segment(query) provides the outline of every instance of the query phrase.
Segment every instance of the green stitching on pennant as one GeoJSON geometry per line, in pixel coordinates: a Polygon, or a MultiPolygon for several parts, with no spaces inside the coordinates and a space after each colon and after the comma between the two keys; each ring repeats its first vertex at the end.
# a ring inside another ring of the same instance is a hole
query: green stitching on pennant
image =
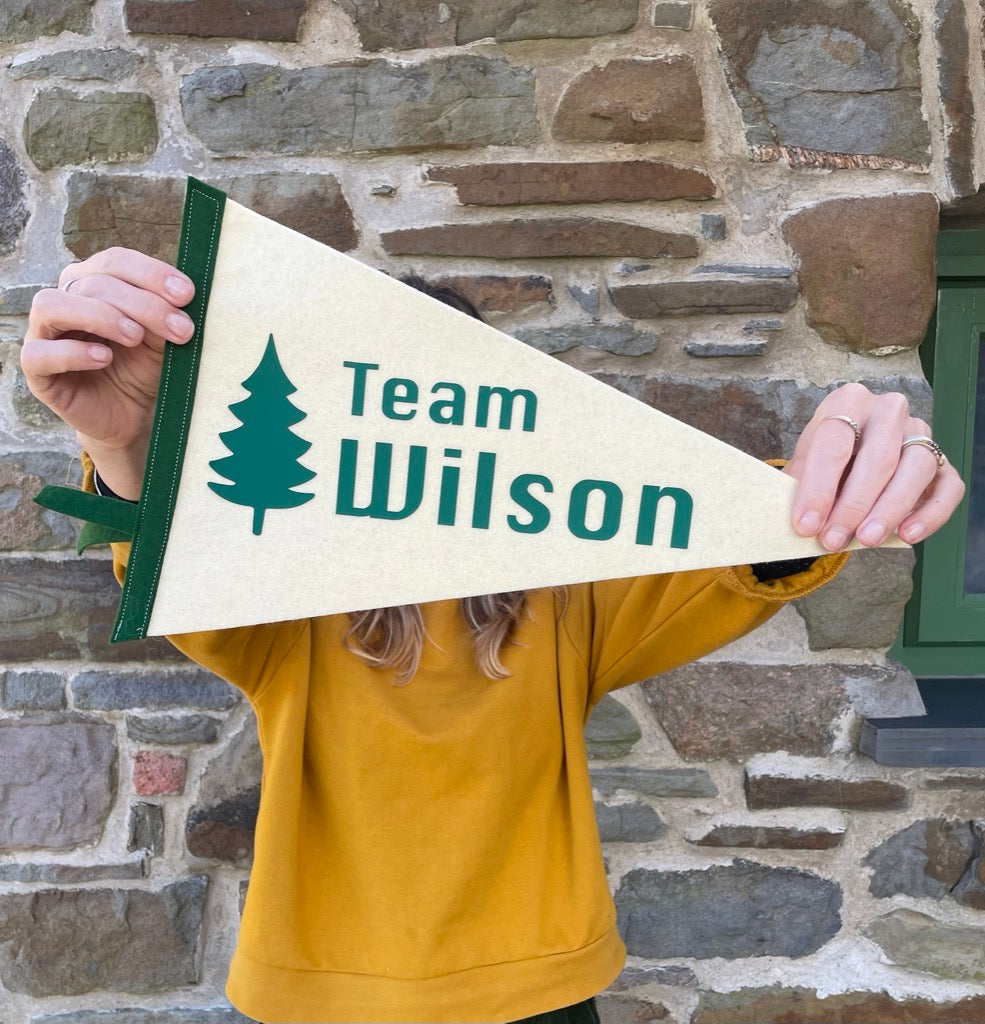
{"type": "Polygon", "coordinates": [[[185,310],[196,326],[192,339],[183,346],[168,344],[165,350],[158,400],[134,534],[134,540],[112,642],[145,638],[156,593],[176,500],[188,435],[201,354],[202,339],[214,269],[226,194],[190,177],[187,185],[177,267],[195,282],[195,297],[185,310]]]}

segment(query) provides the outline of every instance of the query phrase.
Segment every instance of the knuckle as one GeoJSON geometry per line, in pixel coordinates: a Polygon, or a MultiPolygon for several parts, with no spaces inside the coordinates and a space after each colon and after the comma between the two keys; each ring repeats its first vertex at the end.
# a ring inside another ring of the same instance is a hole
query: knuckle
{"type": "Polygon", "coordinates": [[[879,411],[892,418],[899,419],[910,417],[909,403],[906,397],[898,392],[890,392],[875,397],[875,401],[879,411]]]}

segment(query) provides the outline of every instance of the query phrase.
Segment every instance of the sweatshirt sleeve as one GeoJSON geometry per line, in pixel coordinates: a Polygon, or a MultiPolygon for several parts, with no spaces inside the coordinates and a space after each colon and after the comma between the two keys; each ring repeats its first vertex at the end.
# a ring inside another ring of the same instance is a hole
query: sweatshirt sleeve
{"type": "Polygon", "coordinates": [[[569,639],[588,668],[590,682],[589,707],[598,702],[605,693],[688,663],[743,636],[772,617],[784,603],[812,592],[831,580],[847,561],[847,553],[820,556],[806,571],[764,582],[757,579],[750,566],[712,569],[605,581],[573,588],[569,605],[561,621],[569,639]]]}

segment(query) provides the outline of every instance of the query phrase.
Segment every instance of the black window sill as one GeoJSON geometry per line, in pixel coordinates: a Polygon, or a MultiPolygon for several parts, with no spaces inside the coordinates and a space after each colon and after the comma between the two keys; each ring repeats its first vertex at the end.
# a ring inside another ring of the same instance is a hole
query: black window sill
{"type": "Polygon", "coordinates": [[[863,720],[859,750],[881,764],[901,766],[985,767],[985,678],[925,678],[917,682],[927,710],[926,716],[898,718],[872,718],[863,720]]]}

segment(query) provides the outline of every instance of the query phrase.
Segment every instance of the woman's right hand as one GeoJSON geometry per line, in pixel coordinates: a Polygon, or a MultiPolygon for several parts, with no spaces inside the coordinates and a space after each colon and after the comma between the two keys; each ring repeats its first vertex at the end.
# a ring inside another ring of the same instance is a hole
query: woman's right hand
{"type": "Polygon", "coordinates": [[[165,339],[181,344],[193,337],[193,323],[181,308],[190,302],[195,291],[191,280],[168,264],[130,249],[110,248],[62,270],[57,289],[43,289],[34,298],[20,360],[31,392],[75,430],[107,485],[122,497],[138,499],[153,419],[165,339]]]}

